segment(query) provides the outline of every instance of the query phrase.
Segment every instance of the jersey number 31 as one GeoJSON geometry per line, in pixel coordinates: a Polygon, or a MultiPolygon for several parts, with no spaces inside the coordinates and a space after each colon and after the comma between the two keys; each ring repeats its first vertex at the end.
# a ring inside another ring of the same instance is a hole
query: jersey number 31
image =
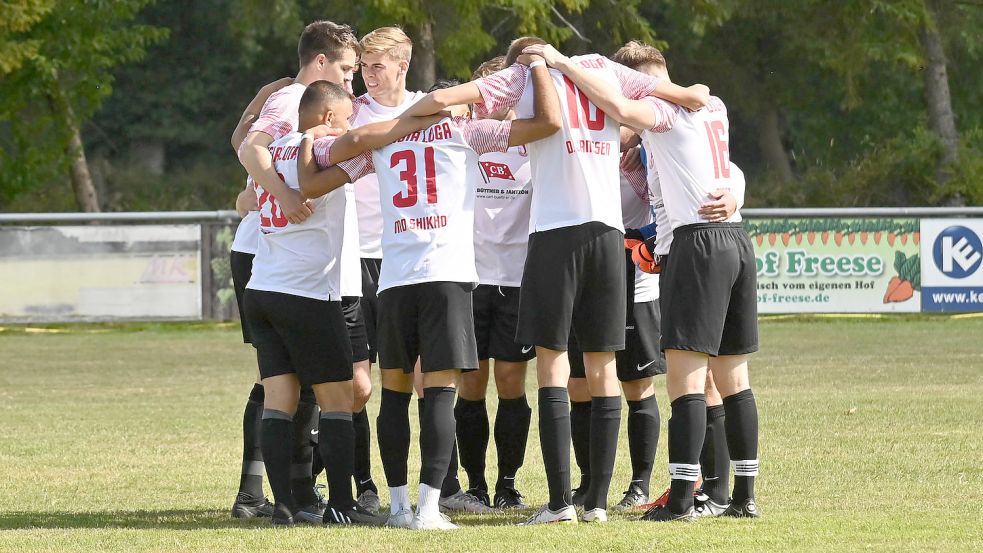
{"type": "MultiPolygon", "coordinates": [[[[405,163],[404,167],[398,172],[400,181],[405,184],[406,190],[393,195],[393,205],[398,208],[408,208],[417,204],[418,198],[417,157],[413,150],[401,150],[392,154],[389,167],[395,169],[398,165],[405,163]]],[[[424,149],[424,168],[427,203],[432,204],[437,203],[437,197],[436,174],[434,156],[434,148],[429,146],[424,149]]]]}

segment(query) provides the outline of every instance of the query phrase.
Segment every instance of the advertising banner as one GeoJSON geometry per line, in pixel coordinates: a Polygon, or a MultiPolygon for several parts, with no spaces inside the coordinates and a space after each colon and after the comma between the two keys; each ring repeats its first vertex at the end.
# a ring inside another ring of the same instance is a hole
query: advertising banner
{"type": "Polygon", "coordinates": [[[0,290],[0,321],[47,322],[85,320],[144,319],[201,319],[200,229],[199,225],[123,225],[119,226],[73,226],[0,228],[0,278],[5,284],[0,290]]]}
{"type": "Polygon", "coordinates": [[[925,312],[956,312],[983,311],[983,219],[922,219],[921,224],[921,233],[924,239],[921,246],[921,265],[923,290],[922,297],[922,307],[925,312]]]}
{"type": "Polygon", "coordinates": [[[758,308],[760,313],[835,313],[918,312],[921,307],[921,287],[919,251],[919,220],[912,218],[799,218],[795,219],[755,219],[744,221],[755,249],[758,285],[758,308]]]}

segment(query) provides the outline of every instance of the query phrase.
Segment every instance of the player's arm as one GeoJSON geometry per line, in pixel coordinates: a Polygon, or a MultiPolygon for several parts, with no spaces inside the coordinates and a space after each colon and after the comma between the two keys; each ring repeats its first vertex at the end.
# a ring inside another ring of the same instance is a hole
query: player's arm
{"type": "Polygon", "coordinates": [[[331,147],[330,155],[332,164],[350,159],[364,152],[380,148],[389,144],[409,134],[429,127],[435,124],[443,118],[443,114],[422,117],[402,116],[395,119],[368,124],[351,130],[336,139],[331,147]]]}
{"type": "Polygon", "coordinates": [[[240,217],[244,217],[250,211],[254,211],[258,210],[258,203],[256,194],[250,182],[239,194],[236,199],[235,206],[237,212],[240,217]]]}
{"type": "Polygon", "coordinates": [[[722,222],[728,220],[744,205],[746,184],[743,173],[735,164],[731,164],[730,168],[732,175],[727,184],[710,192],[708,200],[701,204],[698,213],[705,219],[712,222],[722,222]]]}
{"type": "Polygon", "coordinates": [[[236,128],[232,134],[231,143],[233,150],[238,152],[239,148],[243,142],[252,124],[258,117],[264,105],[269,97],[278,90],[293,83],[294,79],[290,77],[286,77],[270,83],[262,87],[245,109],[236,128]]]}
{"type": "Polygon", "coordinates": [[[271,154],[268,148],[273,141],[273,136],[260,131],[255,131],[248,134],[239,151],[240,162],[255,182],[274,197],[290,223],[298,224],[307,219],[312,213],[311,207],[301,193],[288,187],[275,171],[271,154]]]}
{"type": "MultiPolygon", "coordinates": [[[[560,106],[558,96],[548,69],[544,63],[531,69],[531,80],[533,87],[534,116],[529,119],[519,119],[512,121],[508,144],[514,146],[525,144],[548,137],[558,131],[562,125],[560,106]]],[[[539,56],[529,61],[542,60],[539,56]]]]}
{"type": "Polygon", "coordinates": [[[298,155],[297,166],[298,179],[301,193],[308,198],[316,198],[324,195],[338,188],[351,181],[350,175],[334,164],[322,170],[318,165],[314,154],[315,134],[308,131],[303,136],[298,155]]]}
{"type": "Polygon", "coordinates": [[[444,89],[439,89],[429,93],[404,112],[400,117],[412,116],[421,117],[436,114],[453,106],[478,103],[482,101],[482,96],[477,86],[472,81],[444,89]]]}

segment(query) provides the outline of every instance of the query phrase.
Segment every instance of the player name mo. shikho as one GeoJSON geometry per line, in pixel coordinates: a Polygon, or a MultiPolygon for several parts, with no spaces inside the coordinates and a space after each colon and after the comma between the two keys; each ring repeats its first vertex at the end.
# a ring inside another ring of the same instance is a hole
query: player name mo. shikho
{"type": "Polygon", "coordinates": [[[429,230],[447,227],[447,216],[441,215],[435,215],[426,217],[414,218],[403,218],[394,222],[394,231],[396,234],[409,230],[429,230]]]}

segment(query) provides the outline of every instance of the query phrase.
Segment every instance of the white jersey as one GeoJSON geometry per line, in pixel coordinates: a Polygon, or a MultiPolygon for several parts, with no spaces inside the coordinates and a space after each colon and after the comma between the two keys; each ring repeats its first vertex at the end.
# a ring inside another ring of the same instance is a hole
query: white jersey
{"type": "MultiPolygon", "coordinates": [[[[249,289],[277,292],[322,300],[337,301],[341,300],[341,261],[344,227],[345,203],[345,190],[340,188],[314,200],[313,215],[300,224],[290,223],[273,197],[256,183],[255,187],[259,202],[260,234],[257,253],[253,263],[252,275],[247,285],[249,289]]],[[[293,133],[271,143],[270,148],[276,171],[290,188],[298,190],[297,159],[302,138],[300,133],[293,133]]]]}
{"type": "MultiPolygon", "coordinates": [[[[265,102],[260,114],[251,126],[248,132],[262,132],[269,135],[275,140],[297,130],[298,122],[298,109],[300,100],[307,87],[301,84],[295,83],[274,92],[265,102]]],[[[250,210],[242,219],[236,231],[231,250],[254,255],[257,251],[260,232],[259,227],[259,212],[250,210]]],[[[251,178],[247,178],[246,186],[255,188],[251,178]]]]}
{"type": "Polygon", "coordinates": [[[359,230],[354,187],[353,183],[345,183],[344,188],[345,202],[344,227],[344,233],[342,250],[341,281],[341,294],[345,297],[362,297],[361,266],[359,240],[359,230]]]}
{"type": "MultiPolygon", "coordinates": [[[[372,174],[364,177],[355,182],[355,196],[359,236],[360,256],[366,258],[382,258],[381,240],[383,223],[379,199],[379,186],[376,175],[372,174]]],[[[350,123],[353,129],[370,123],[394,119],[423,97],[427,93],[404,91],[405,99],[399,106],[391,107],[380,104],[367,94],[358,97],[353,103],[353,113],[350,123]]]]}
{"type": "MultiPolygon", "coordinates": [[[[630,174],[621,173],[620,184],[621,201],[624,226],[628,228],[639,228],[653,223],[653,212],[647,196],[643,200],[637,192],[638,184],[632,184],[632,179],[644,183],[646,178],[644,168],[630,174]]],[[[636,265],[632,264],[635,270],[634,303],[650,302],[659,298],[659,275],[647,273],[639,269],[636,265]]]]}
{"type": "MultiPolygon", "coordinates": [[[[647,177],[651,200],[652,209],[655,217],[657,237],[653,253],[660,255],[665,255],[669,253],[673,236],[673,230],[668,213],[665,208],[659,174],[655,167],[654,155],[646,149],[648,168],[647,177]]],[[[746,185],[744,174],[737,165],[731,162],[729,176],[726,180],[718,181],[716,188],[722,190],[727,190],[735,196],[737,208],[736,212],[725,222],[738,222],[742,220],[740,209],[744,206],[746,185]]],[[[710,196],[703,201],[711,201],[710,196]]]]}
{"type": "Polygon", "coordinates": [[[528,152],[525,146],[510,147],[507,152],[490,152],[479,157],[480,165],[488,181],[477,189],[474,207],[474,240],[476,268],[480,284],[515,287],[520,286],[528,244],[532,183],[528,152]]]}
{"type": "MultiPolygon", "coordinates": [[[[530,233],[598,221],[623,232],[618,173],[620,132],[618,123],[603,113],[566,77],[557,70],[549,70],[560,101],[563,123],[562,129],[549,137],[528,144],[531,158],[533,188],[530,224],[530,233]]],[[[530,73],[527,67],[517,64],[475,82],[481,93],[483,102],[476,107],[488,114],[512,106],[519,118],[533,117],[533,90],[529,82],[530,73]]],[[[651,93],[660,80],[632,70],[595,53],[571,59],[615,86],[628,98],[639,99],[651,93]]]]}
{"type": "Polygon", "coordinates": [[[377,169],[381,210],[384,223],[382,241],[384,259],[379,280],[379,292],[397,286],[436,281],[478,282],[474,260],[473,213],[476,189],[484,182],[477,157],[489,151],[507,151],[511,122],[491,120],[474,121],[463,118],[444,118],[429,128],[411,134],[372,153],[371,161],[350,175],[355,179],[377,169]]]}
{"type": "MultiPolygon", "coordinates": [[[[685,225],[706,222],[697,212],[713,190],[731,185],[733,169],[729,155],[729,125],[725,106],[719,98],[711,97],[710,103],[699,111],[691,112],[673,104],[654,98],[646,98],[656,115],[656,125],[642,133],[643,142],[652,163],[649,168],[658,172],[664,206],[672,229],[685,225]]],[[[741,221],[738,211],[731,220],[741,221]]]]}

